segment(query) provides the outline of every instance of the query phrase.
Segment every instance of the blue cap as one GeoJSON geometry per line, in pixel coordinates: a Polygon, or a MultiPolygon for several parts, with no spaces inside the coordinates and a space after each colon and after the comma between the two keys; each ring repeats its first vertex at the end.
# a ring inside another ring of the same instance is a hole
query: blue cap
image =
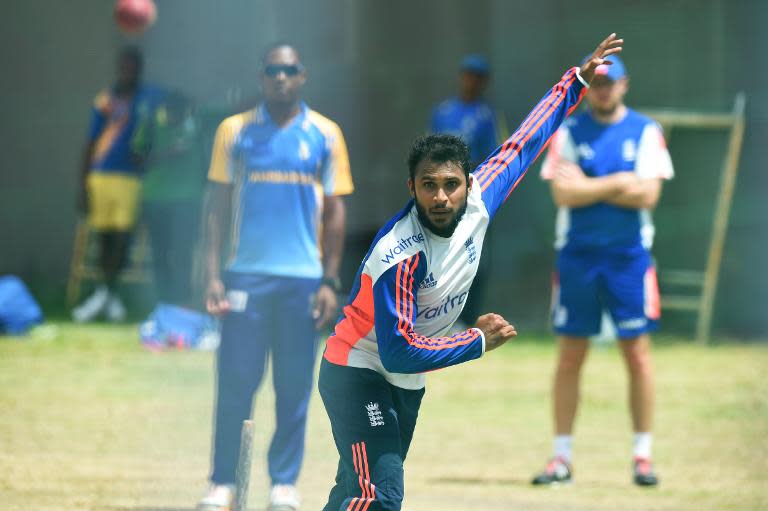
{"type": "MultiPolygon", "coordinates": [[[[626,69],[622,60],[617,55],[609,55],[605,60],[611,61],[612,65],[599,65],[595,70],[595,76],[602,75],[613,81],[615,81],[626,77],[626,69]]],[[[586,62],[591,55],[589,55],[582,60],[582,65],[586,62]]]]}
{"type": "Polygon", "coordinates": [[[487,60],[482,55],[476,54],[472,54],[464,57],[461,63],[460,70],[484,75],[490,73],[490,67],[487,60]]]}

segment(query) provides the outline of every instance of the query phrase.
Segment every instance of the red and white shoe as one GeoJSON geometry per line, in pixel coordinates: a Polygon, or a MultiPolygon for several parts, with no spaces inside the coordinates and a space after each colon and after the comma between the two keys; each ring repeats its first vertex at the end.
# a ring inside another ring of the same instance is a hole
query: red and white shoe
{"type": "Polygon", "coordinates": [[[633,475],[634,483],[639,486],[655,486],[659,484],[659,480],[653,469],[653,465],[649,458],[635,457],[633,461],[633,475]]]}
{"type": "Polygon", "coordinates": [[[549,485],[570,484],[572,481],[572,470],[571,466],[564,458],[558,457],[553,457],[548,463],[545,469],[539,474],[532,479],[531,484],[536,485],[549,485]]]}

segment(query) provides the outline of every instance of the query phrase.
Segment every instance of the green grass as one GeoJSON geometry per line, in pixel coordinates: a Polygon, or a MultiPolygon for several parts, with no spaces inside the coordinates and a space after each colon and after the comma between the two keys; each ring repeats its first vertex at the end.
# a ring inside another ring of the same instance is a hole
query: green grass
{"type": "MultiPolygon", "coordinates": [[[[658,386],[655,456],[662,483],[657,489],[638,489],[630,483],[630,429],[625,396],[625,373],[615,347],[593,349],[584,374],[583,400],[575,439],[576,485],[559,489],[530,488],[528,478],[541,468],[550,451],[549,388],[555,353],[550,339],[522,338],[479,361],[428,375],[427,393],[406,468],[406,511],[459,510],[747,510],[768,509],[768,486],[764,481],[768,465],[768,345],[721,344],[708,348],[668,339],[654,347],[658,386]]],[[[136,327],[80,326],[55,324],[25,339],[0,339],[0,503],[3,510],[191,510],[203,490],[208,469],[211,421],[213,357],[208,353],[180,352],[150,353],[138,346],[136,327]]],[[[321,509],[335,471],[336,457],[322,405],[315,394],[311,408],[306,462],[299,485],[308,511],[321,509]]],[[[267,384],[256,400],[257,429],[250,508],[263,510],[267,488],[264,455],[273,426],[273,396],[267,384]]]]}

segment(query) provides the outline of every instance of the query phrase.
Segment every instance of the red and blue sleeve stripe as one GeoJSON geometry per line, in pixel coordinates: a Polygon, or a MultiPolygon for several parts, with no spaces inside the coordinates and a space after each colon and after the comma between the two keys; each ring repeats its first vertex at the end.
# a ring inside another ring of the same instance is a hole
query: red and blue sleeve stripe
{"type": "Polygon", "coordinates": [[[483,351],[481,334],[475,329],[467,330],[452,336],[440,337],[428,337],[414,332],[414,324],[419,312],[416,300],[418,285],[426,275],[426,266],[423,252],[420,252],[388,269],[377,281],[373,290],[374,298],[375,324],[379,354],[383,365],[388,371],[398,373],[419,373],[442,368],[479,358],[483,351]]]}
{"type": "Polygon", "coordinates": [[[565,73],[562,78],[539,102],[516,131],[475,170],[475,184],[481,187],[483,201],[492,217],[524,176],[527,170],[546,147],[550,139],[562,122],[579,104],[586,90],[577,76],[577,68],[572,68],[565,73]]]}

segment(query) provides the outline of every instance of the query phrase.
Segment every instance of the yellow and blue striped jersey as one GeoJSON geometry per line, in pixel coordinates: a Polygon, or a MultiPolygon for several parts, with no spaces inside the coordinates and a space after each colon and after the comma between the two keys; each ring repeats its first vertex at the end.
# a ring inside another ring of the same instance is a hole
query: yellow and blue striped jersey
{"type": "Polygon", "coordinates": [[[337,124],[302,104],[300,113],[284,127],[276,125],[263,104],[254,109],[225,119],[217,130],[208,177],[210,181],[233,185],[233,192],[230,255],[225,269],[234,272],[310,278],[322,277],[319,241],[320,222],[324,197],[351,194],[353,189],[347,149],[342,133],[337,124]]]}
{"type": "Polygon", "coordinates": [[[141,170],[137,164],[137,159],[133,152],[132,143],[138,123],[152,112],[165,93],[158,86],[142,85],[133,96],[125,98],[118,97],[112,90],[105,90],[98,94],[93,103],[89,133],[89,139],[94,145],[91,166],[92,172],[138,174],[141,170]]]}

